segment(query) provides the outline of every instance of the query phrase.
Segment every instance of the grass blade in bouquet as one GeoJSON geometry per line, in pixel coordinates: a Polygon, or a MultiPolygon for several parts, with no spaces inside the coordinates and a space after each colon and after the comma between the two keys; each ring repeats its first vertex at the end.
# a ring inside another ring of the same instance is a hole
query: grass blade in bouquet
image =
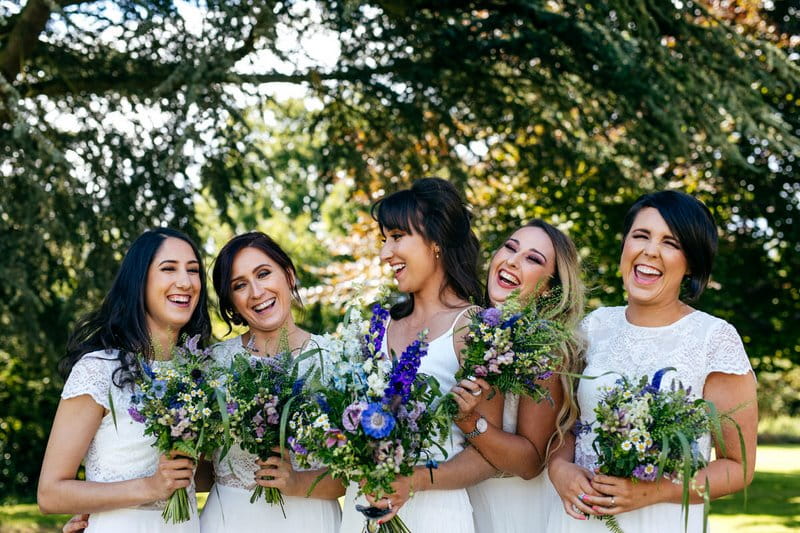
{"type": "MultiPolygon", "coordinates": [[[[377,304],[372,307],[370,320],[365,320],[356,306],[349,308],[338,336],[331,338],[319,389],[303,411],[297,412],[289,425],[294,435],[290,438],[290,445],[302,465],[326,465],[329,474],[346,482],[358,484],[360,493],[380,498],[392,492],[391,484],[399,477],[412,475],[415,467],[436,447],[443,451],[440,443],[446,438],[449,427],[448,417],[439,409],[435,408],[442,396],[436,380],[418,372],[420,361],[427,353],[426,331],[422,333],[395,362],[381,350],[388,310],[377,304]]],[[[385,533],[405,533],[409,530],[397,515],[380,526],[376,521],[388,512],[377,508],[356,506],[365,516],[365,531],[379,531],[385,533]]],[[[435,461],[429,461],[429,468],[435,468],[435,461]]]]}
{"type": "MultiPolygon", "coordinates": [[[[168,362],[154,362],[150,364],[142,358],[138,359],[141,370],[137,378],[130,414],[133,419],[145,425],[144,434],[156,437],[154,445],[164,455],[174,451],[196,460],[202,454],[209,454],[219,448],[226,450],[229,446],[227,423],[227,413],[219,407],[224,394],[221,389],[227,379],[224,369],[214,365],[209,351],[197,347],[199,336],[187,340],[183,346],[176,347],[172,360],[168,362]]],[[[162,516],[167,523],[178,523],[188,521],[192,515],[186,488],[179,488],[168,498],[162,516]]]]}
{"type": "MultiPolygon", "coordinates": [[[[596,421],[594,449],[597,454],[600,473],[640,481],[655,481],[663,476],[675,483],[683,483],[683,515],[688,521],[689,490],[695,490],[702,495],[702,490],[695,486],[695,474],[708,463],[699,446],[700,438],[713,431],[719,424],[718,416],[705,399],[692,397],[690,389],[686,389],[675,380],[668,389],[661,389],[663,375],[674,368],[665,368],[656,372],[650,382],[645,375],[637,383],[623,376],[611,387],[605,387],[600,401],[595,409],[596,421]]],[[[611,531],[622,532],[621,527],[614,516],[599,517],[611,531]]]]}
{"type": "MultiPolygon", "coordinates": [[[[527,396],[537,402],[549,398],[549,391],[537,381],[549,378],[558,369],[561,362],[557,347],[570,339],[570,331],[563,323],[554,318],[553,307],[558,298],[552,294],[547,296],[531,297],[523,302],[519,297],[519,291],[514,291],[501,306],[486,308],[472,315],[465,338],[464,361],[456,376],[457,381],[467,376],[482,377],[494,388],[505,394],[510,393],[527,396]]],[[[458,407],[454,399],[448,395],[446,402],[447,411],[452,417],[458,413],[458,407]]]]}
{"type": "MultiPolygon", "coordinates": [[[[286,350],[272,357],[253,357],[248,354],[237,355],[233,360],[231,366],[232,380],[228,387],[228,404],[231,414],[231,430],[235,438],[243,449],[259,457],[262,461],[274,454],[272,448],[286,445],[282,440],[281,421],[284,410],[300,403],[292,400],[302,395],[304,380],[299,374],[299,361],[294,359],[290,352],[286,350]]],[[[282,511],[285,504],[280,489],[256,485],[250,500],[252,504],[263,496],[268,504],[280,504],[282,511]]]]}

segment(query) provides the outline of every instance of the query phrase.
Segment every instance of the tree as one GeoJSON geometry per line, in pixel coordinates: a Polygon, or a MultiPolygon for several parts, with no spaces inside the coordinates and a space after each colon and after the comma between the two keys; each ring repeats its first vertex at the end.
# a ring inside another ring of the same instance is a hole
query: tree
{"type": "Polygon", "coordinates": [[[702,305],[730,319],[743,333],[754,361],[767,370],[780,357],[800,361],[800,344],[790,328],[798,316],[796,209],[800,79],[791,34],[797,27],[791,5],[780,1],[768,12],[754,2],[620,0],[598,3],[551,0],[464,1],[328,0],[301,3],[210,0],[196,4],[154,0],[93,1],[31,0],[0,5],[0,231],[0,372],[3,413],[0,422],[0,492],[30,494],[59,385],[53,369],[75,317],[100,299],[127,244],[147,225],[167,224],[204,236],[196,195],[207,193],[217,214],[232,228],[275,211],[266,200],[258,210],[242,208],[258,193],[279,196],[290,217],[320,218],[317,208],[331,189],[352,183],[352,207],[365,206],[378,195],[427,173],[449,177],[467,189],[486,248],[491,249],[514,222],[537,215],[559,222],[578,239],[592,268],[596,302],[618,303],[622,297],[616,277],[617,233],[624,208],[642,191],[667,186],[687,189],[711,204],[724,231],[716,284],[702,305]],[[279,119],[312,141],[313,151],[267,148],[261,140],[272,133],[256,120],[285,105],[273,98],[271,82],[300,83],[319,105],[279,119]],[[334,65],[314,64],[294,42],[315,34],[331,35],[340,52],[334,65]],[[42,404],[29,405],[33,392],[41,392],[42,404]],[[757,278],[746,272],[756,264],[757,278]]]}

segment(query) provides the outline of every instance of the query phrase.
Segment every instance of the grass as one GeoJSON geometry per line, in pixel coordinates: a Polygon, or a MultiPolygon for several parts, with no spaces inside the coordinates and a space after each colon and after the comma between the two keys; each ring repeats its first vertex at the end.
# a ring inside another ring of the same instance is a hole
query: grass
{"type": "MultiPolygon", "coordinates": [[[[712,502],[711,531],[717,533],[732,531],[739,533],[786,533],[800,530],[800,445],[759,445],[756,474],[748,492],[746,505],[742,493],[720,499],[712,502]]],[[[69,517],[61,515],[42,516],[34,504],[0,505],[0,533],[56,533],[69,517]]],[[[204,505],[206,494],[198,494],[198,503],[204,505]]]]}

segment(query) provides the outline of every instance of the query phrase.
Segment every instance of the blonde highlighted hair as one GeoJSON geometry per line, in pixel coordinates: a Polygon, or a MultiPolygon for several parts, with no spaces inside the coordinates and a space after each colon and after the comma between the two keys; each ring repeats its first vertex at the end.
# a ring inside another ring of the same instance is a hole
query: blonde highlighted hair
{"type": "Polygon", "coordinates": [[[552,292],[559,297],[554,304],[553,318],[560,321],[573,333],[569,340],[561,344],[557,350],[561,360],[561,373],[559,378],[563,391],[563,403],[558,413],[556,430],[548,442],[545,454],[545,463],[549,462],[550,455],[564,443],[564,435],[571,430],[579,415],[579,410],[574,390],[575,379],[566,374],[580,374],[585,366],[584,353],[586,342],[579,326],[585,310],[585,287],[577,248],[571,239],[564,233],[552,225],[540,219],[534,219],[520,227],[533,227],[542,229],[550,239],[555,250],[555,267],[553,276],[549,280],[550,289],[558,289],[552,292]]]}

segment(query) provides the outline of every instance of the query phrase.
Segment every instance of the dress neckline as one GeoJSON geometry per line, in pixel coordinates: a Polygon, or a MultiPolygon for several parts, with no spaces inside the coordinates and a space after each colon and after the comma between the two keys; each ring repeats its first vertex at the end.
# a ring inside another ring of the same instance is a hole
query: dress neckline
{"type": "Polygon", "coordinates": [[[659,326],[642,326],[631,323],[628,319],[626,313],[628,306],[621,306],[621,317],[624,325],[628,328],[635,331],[650,332],[666,331],[672,328],[686,320],[690,317],[694,316],[702,311],[695,309],[674,321],[668,324],[659,326]]]}
{"type": "MultiPolygon", "coordinates": [[[[435,342],[447,337],[452,337],[452,333],[457,322],[465,313],[476,306],[470,305],[460,311],[456,316],[450,325],[449,328],[435,338],[427,342],[428,346],[430,346],[435,342]]],[[[389,347],[388,338],[388,334],[389,326],[392,321],[392,317],[389,315],[384,330],[384,340],[383,345],[386,349],[386,353],[391,357],[392,352],[389,347]]],[[[408,348],[407,345],[404,350],[408,348]]]]}

